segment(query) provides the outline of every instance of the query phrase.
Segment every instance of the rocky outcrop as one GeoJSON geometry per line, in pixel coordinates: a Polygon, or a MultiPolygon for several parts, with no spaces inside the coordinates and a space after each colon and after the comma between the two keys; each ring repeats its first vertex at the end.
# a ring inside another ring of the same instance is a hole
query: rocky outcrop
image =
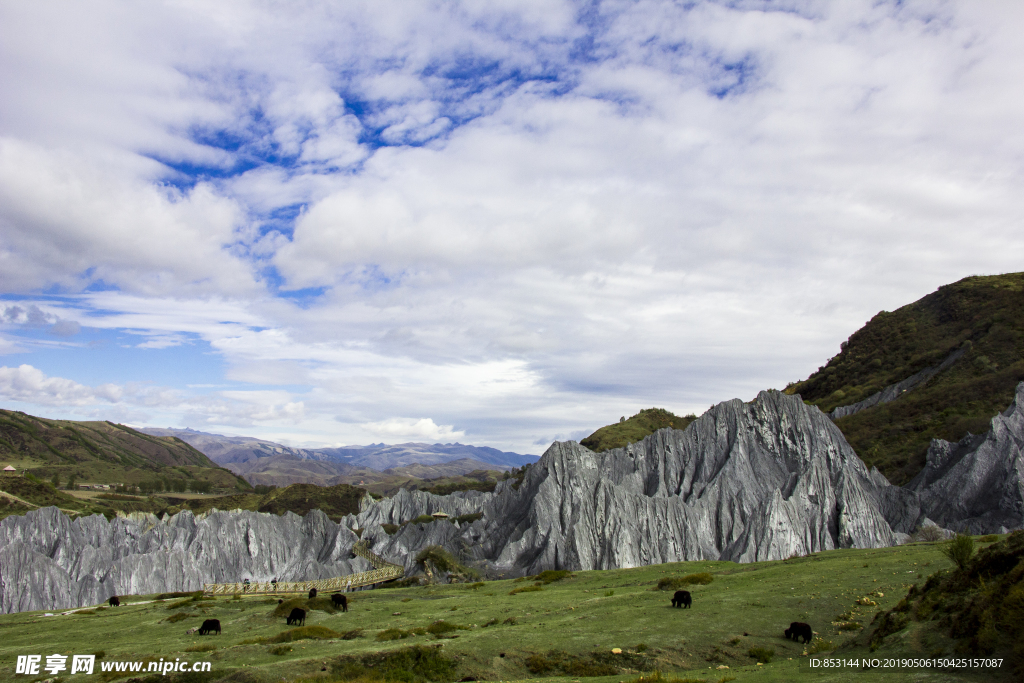
{"type": "Polygon", "coordinates": [[[876,472],[869,472],[828,417],[793,396],[764,391],[750,404],[735,400],[714,407],[683,431],[664,429],[629,447],[596,454],[573,442],[554,444],[528,473],[519,490],[497,494],[484,506],[485,532],[476,556],[492,560],[496,568],[532,573],[544,568],[599,569],[701,559],[723,559],[743,562],[775,559],[840,547],[877,547],[895,544],[917,521],[918,512],[913,496],[892,487],[876,472]]]}
{"type": "Polygon", "coordinates": [[[1006,411],[992,419],[989,432],[981,436],[968,435],[957,444],[938,439],[933,440],[928,450],[926,466],[906,487],[919,496],[921,509],[928,518],[944,528],[973,533],[997,533],[1024,526],[1024,386],[1022,382],[1017,388],[1014,400],[1006,411]]]}
{"type": "Polygon", "coordinates": [[[991,531],[1022,526],[1024,421],[1024,383],[1010,409],[992,421],[991,433],[955,444],[934,442],[925,471],[907,488],[894,487],[876,470],[867,470],[829,417],[796,397],[768,390],[749,403],[736,400],[717,405],[683,430],[663,429],[628,447],[596,454],[574,442],[554,443],[517,486],[506,479],[491,493],[469,491],[442,496],[406,490],[387,500],[362,499],[359,512],[335,524],[317,510],[303,518],[237,511],[193,516],[187,511],[161,521],[149,514],[106,520],[99,516],[71,521],[53,507],[0,521],[0,608],[5,612],[95,604],[114,594],[196,590],[204,583],[255,579],[307,580],[364,571],[369,564],[350,555],[358,531],[375,553],[416,573],[415,555],[428,546],[441,546],[465,563],[499,575],[524,575],[546,569],[605,569],[711,558],[743,562],[778,559],[836,548],[892,546],[930,518],[944,527],[991,531]],[[454,517],[480,512],[472,523],[409,521],[438,511],[454,517]]]}
{"type": "Polygon", "coordinates": [[[870,407],[890,402],[900,397],[905,393],[923,385],[936,375],[949,367],[965,354],[967,348],[961,348],[950,353],[939,365],[927,368],[897,383],[891,385],[861,401],[848,405],[835,408],[830,414],[833,420],[854,414],[870,407]]]}
{"type": "Polygon", "coordinates": [[[0,611],[5,613],[36,609],[61,609],[102,602],[112,595],[198,590],[206,583],[278,579],[284,581],[318,579],[369,570],[369,563],[349,553],[358,537],[349,529],[331,522],[321,511],[312,511],[303,518],[291,513],[280,516],[243,511],[209,513],[195,518],[188,510],[162,521],[148,514],[108,520],[98,515],[71,521],[54,507],[32,511],[23,517],[11,516],[0,522],[0,611]]]}

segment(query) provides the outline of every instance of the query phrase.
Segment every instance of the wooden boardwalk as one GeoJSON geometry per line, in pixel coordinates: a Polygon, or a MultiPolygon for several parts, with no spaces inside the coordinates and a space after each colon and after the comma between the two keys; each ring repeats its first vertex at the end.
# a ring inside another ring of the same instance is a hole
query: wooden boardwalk
{"type": "Polygon", "coordinates": [[[319,592],[327,593],[338,592],[401,578],[404,574],[404,567],[388,562],[379,556],[371,552],[365,542],[359,541],[352,548],[353,554],[367,559],[374,568],[370,571],[318,580],[294,582],[251,582],[247,584],[243,582],[218,584],[205,584],[203,590],[204,594],[212,595],[223,594],[264,594],[305,593],[314,588],[319,592]]]}

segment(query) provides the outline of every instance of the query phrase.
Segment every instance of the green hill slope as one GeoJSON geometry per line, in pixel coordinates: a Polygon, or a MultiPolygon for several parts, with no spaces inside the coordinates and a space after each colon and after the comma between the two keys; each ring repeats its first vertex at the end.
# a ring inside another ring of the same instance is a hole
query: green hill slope
{"type": "Polygon", "coordinates": [[[966,278],[893,312],[880,312],[843,344],[841,352],[805,380],[788,386],[785,393],[796,394],[827,412],[839,406],[853,404],[928,367],[934,367],[956,350],[965,349],[964,355],[924,385],[896,399],[835,421],[865,463],[876,466],[895,484],[904,484],[924,466],[926,449],[934,436],[956,442],[968,433],[986,432],[990,418],[1010,405],[1016,385],[1024,379],[1024,272],[1004,275],[966,278]]]}
{"type": "Polygon", "coordinates": [[[8,464],[48,481],[56,475],[64,483],[73,478],[80,483],[126,484],[138,485],[148,481],[204,481],[216,488],[250,490],[249,484],[215,463],[190,445],[175,437],[157,437],[144,434],[123,425],[99,421],[84,422],[41,418],[10,410],[0,410],[0,467],[8,464]]]}
{"type": "Polygon", "coordinates": [[[666,410],[657,408],[643,410],[628,419],[622,418],[619,422],[600,428],[579,443],[595,452],[602,452],[640,441],[645,437],[660,429],[668,427],[683,429],[696,419],[696,415],[677,416],[666,410]]]}

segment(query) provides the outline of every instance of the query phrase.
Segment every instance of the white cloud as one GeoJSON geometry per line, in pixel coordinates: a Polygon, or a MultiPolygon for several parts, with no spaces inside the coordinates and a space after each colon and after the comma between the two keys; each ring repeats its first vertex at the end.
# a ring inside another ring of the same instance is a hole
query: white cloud
{"type": "Polygon", "coordinates": [[[80,406],[103,402],[115,403],[121,399],[123,389],[113,384],[105,384],[95,387],[86,386],[65,378],[51,377],[30,365],[24,364],[17,367],[0,366],[0,396],[5,400],[49,406],[80,406]]]}
{"type": "MultiPolygon", "coordinates": [[[[875,1],[764,3],[601,2],[582,13],[574,3],[308,3],[299,9],[244,1],[160,3],[130,8],[99,0],[63,13],[32,3],[0,7],[0,188],[0,286],[24,312],[35,304],[54,334],[85,328],[128,331],[154,353],[198,338],[224,359],[224,381],[256,394],[195,394],[177,387],[132,394],[132,406],[150,402],[154,415],[269,430],[295,441],[384,439],[388,429],[418,429],[527,450],[542,436],[577,434],[653,404],[698,413],[711,403],[806,376],[877,310],[896,308],[964,275],[1019,270],[1024,255],[1021,134],[1024,10],[1011,4],[875,1]],[[321,297],[289,296],[302,288],[324,288],[321,297]],[[95,281],[121,291],[81,291],[95,281]],[[72,295],[42,302],[42,290],[72,295]]],[[[9,349],[28,317],[4,327],[9,349]]]]}
{"type": "Polygon", "coordinates": [[[391,419],[379,422],[361,424],[360,428],[372,439],[382,439],[387,441],[411,438],[437,442],[465,437],[465,432],[454,430],[451,425],[438,425],[430,418],[391,418],[391,419]]]}

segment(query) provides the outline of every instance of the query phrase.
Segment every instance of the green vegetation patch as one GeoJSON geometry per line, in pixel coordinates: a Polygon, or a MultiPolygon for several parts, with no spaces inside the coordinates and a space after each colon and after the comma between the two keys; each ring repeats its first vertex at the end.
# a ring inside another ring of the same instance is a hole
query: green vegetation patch
{"type": "Polygon", "coordinates": [[[514,595],[527,592],[535,592],[544,590],[542,586],[534,584],[534,585],[523,586],[512,589],[508,594],[510,595],[514,595]]]}
{"type": "Polygon", "coordinates": [[[306,639],[322,640],[333,639],[340,639],[342,634],[323,626],[317,625],[304,626],[284,631],[275,636],[269,638],[264,642],[271,643],[286,643],[306,639]]]}
{"type": "Polygon", "coordinates": [[[881,646],[888,637],[906,628],[913,622],[932,622],[954,640],[957,654],[976,657],[1004,657],[1018,675],[1024,673],[1024,531],[1015,531],[1004,540],[986,547],[951,571],[933,573],[921,589],[914,585],[896,607],[879,615],[878,625],[869,639],[873,649],[881,646]]]}
{"type": "Polygon", "coordinates": [[[567,570],[544,570],[533,578],[545,585],[573,576],[571,572],[567,570]]]}
{"type": "Polygon", "coordinates": [[[446,656],[441,649],[432,647],[414,646],[409,648],[355,657],[343,657],[330,668],[331,680],[340,680],[399,681],[403,683],[419,683],[448,681],[452,679],[457,667],[457,662],[454,658],[446,656]]]}
{"type": "Polygon", "coordinates": [[[434,545],[421,550],[416,557],[416,562],[423,566],[427,561],[439,570],[449,573],[454,580],[475,580],[480,578],[480,572],[475,569],[462,565],[453,555],[440,546],[434,545]]]}
{"type": "Polygon", "coordinates": [[[545,653],[529,655],[525,662],[526,669],[532,674],[541,675],[559,672],[569,676],[592,677],[617,675],[623,668],[642,671],[654,670],[650,659],[642,655],[624,652],[617,653],[605,652],[593,652],[586,654],[576,655],[560,650],[550,650],[545,653]]]}
{"type": "Polygon", "coordinates": [[[903,485],[924,467],[926,451],[933,437],[957,442],[968,433],[979,434],[988,430],[990,419],[1010,404],[1017,384],[1024,379],[1024,272],[1004,275],[964,278],[893,312],[880,312],[842,344],[841,352],[805,380],[789,385],[785,390],[828,412],[839,406],[854,404],[927,368],[937,366],[954,351],[963,349],[964,353],[952,366],[894,401],[839,419],[835,422],[868,467],[875,466],[893,483],[903,485]]]}
{"type": "Polygon", "coordinates": [[[624,417],[617,423],[600,428],[579,443],[595,452],[600,452],[623,447],[629,444],[641,441],[647,436],[663,428],[684,429],[697,419],[695,415],[679,416],[661,408],[652,408],[642,410],[628,419],[624,417]]]}
{"type": "Polygon", "coordinates": [[[712,583],[714,579],[713,575],[707,572],[689,574],[681,577],[664,577],[660,579],[657,584],[657,589],[660,590],[672,591],[684,588],[691,585],[707,585],[712,583]]]}

